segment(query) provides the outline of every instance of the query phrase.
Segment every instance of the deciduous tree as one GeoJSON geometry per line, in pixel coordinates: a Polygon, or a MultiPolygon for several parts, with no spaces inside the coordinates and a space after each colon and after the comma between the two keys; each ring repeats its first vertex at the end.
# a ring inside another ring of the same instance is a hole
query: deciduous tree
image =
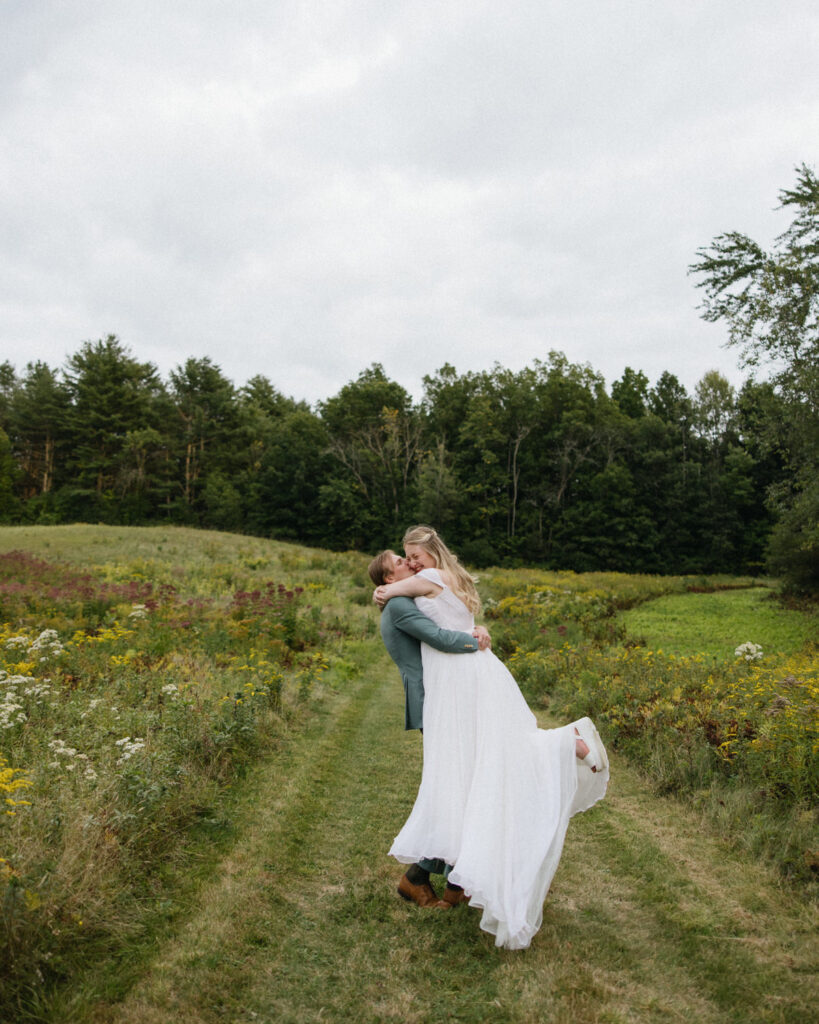
{"type": "Polygon", "coordinates": [[[746,235],[735,231],[717,236],[710,246],[697,250],[698,261],[690,266],[704,292],[703,318],[727,325],[729,345],[739,346],[744,363],[753,368],[769,366],[775,388],[786,405],[787,436],[782,439],[785,457],[790,462],[792,487],[771,489],[770,498],[779,517],[771,550],[772,564],[795,589],[819,591],[819,497],[815,483],[819,474],[819,178],[806,164],[796,169],[796,187],[780,192],[781,208],[792,214],[791,223],[768,251],[746,235]]]}

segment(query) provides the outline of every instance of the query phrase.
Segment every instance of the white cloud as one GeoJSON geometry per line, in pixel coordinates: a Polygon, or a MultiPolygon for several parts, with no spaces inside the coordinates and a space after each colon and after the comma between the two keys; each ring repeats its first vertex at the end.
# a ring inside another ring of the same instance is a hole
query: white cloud
{"type": "Polygon", "coordinates": [[[695,286],[685,273],[698,248],[722,230],[743,230],[767,242],[787,223],[773,212],[779,190],[792,184],[795,164],[816,163],[819,115],[814,71],[819,15],[808,0],[669,4],[652,0],[543,0],[500,6],[485,3],[222,3],[12,2],[4,5],[5,33],[0,49],[0,355],[21,367],[32,357],[58,364],[83,341],[114,333],[164,372],[191,355],[210,355],[238,383],[262,372],[281,390],[312,401],[328,397],[375,360],[420,397],[421,377],[449,361],[460,369],[524,365],[556,348],[615,379],[628,364],[655,378],[667,368],[690,386],[712,366],[739,381],[735,355],[720,348],[725,331],[697,319],[695,286]]]}

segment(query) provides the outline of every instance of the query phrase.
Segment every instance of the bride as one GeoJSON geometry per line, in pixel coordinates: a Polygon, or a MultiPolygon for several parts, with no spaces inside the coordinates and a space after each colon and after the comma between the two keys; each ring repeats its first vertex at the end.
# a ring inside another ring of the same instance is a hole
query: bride
{"type": "MultiPolygon", "coordinates": [[[[541,924],[543,903],[560,858],[569,818],[604,798],[609,777],[608,762],[601,739],[588,717],[557,729],[540,730],[512,675],[490,649],[465,657],[454,657],[422,644],[424,689],[423,772],[415,805],[389,851],[402,864],[436,856],[452,866],[447,889],[462,888],[473,906],[483,909],[480,927],[495,936],[496,945],[512,949],[527,948],[541,924]]],[[[408,530],[404,538],[405,554],[417,575],[376,588],[375,598],[381,605],[394,596],[413,596],[419,609],[444,628],[471,632],[480,604],[474,581],[433,528],[419,525],[408,530]]]]}

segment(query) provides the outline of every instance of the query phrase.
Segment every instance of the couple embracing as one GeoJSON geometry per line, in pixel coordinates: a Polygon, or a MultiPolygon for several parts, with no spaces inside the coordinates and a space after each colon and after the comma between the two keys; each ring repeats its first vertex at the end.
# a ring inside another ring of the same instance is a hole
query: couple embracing
{"type": "Polygon", "coordinates": [[[483,910],[480,927],[495,936],[496,945],[512,949],[526,948],[541,925],[543,902],[558,865],[570,816],[591,806],[605,795],[609,774],[606,750],[588,717],[556,729],[540,730],[513,677],[492,651],[487,631],[473,622],[481,606],[474,580],[432,527],[415,526],[404,535],[404,558],[391,551],[381,552],[368,569],[376,588],[374,599],[382,608],[381,631],[386,647],[401,671],[406,693],[406,729],[423,729],[423,770],[419,791],[411,814],[395,840],[389,853],[409,868],[399,883],[399,894],[423,907],[449,909],[464,901],[483,910]],[[430,881],[430,874],[446,874],[446,889],[439,900],[430,881]]]}

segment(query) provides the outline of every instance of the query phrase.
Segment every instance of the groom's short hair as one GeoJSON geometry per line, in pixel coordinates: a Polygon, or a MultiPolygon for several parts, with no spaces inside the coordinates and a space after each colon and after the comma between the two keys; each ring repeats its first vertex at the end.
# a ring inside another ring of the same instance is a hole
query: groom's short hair
{"type": "Polygon", "coordinates": [[[393,567],[392,559],[396,556],[394,552],[388,549],[377,555],[370,563],[368,567],[368,571],[371,579],[377,587],[387,583],[387,577],[392,575],[393,567]]]}

